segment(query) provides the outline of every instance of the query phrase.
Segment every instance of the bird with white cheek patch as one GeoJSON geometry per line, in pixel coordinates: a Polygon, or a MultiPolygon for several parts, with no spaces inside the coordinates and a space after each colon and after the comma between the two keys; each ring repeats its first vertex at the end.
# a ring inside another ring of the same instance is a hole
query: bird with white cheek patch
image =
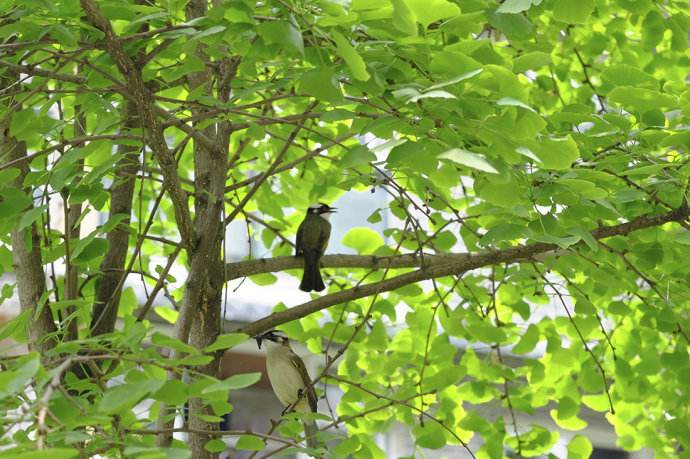
{"type": "MultiPolygon", "coordinates": [[[[317,398],[304,362],[290,347],[289,338],[282,332],[273,330],[256,337],[257,345],[261,349],[263,344],[266,351],[266,364],[269,380],[274,392],[281,404],[287,408],[291,408],[298,412],[317,412],[317,398]]],[[[303,420],[307,445],[311,448],[319,447],[316,437],[318,431],[314,420],[303,420]]]]}

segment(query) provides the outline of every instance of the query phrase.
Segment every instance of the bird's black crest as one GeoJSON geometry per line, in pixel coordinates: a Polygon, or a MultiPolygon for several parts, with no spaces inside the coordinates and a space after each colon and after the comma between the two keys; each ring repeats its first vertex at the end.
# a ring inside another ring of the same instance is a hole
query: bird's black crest
{"type": "Polygon", "coordinates": [[[336,211],[336,208],[328,205],[324,203],[320,203],[310,206],[307,210],[307,212],[310,213],[316,214],[318,215],[328,213],[332,213],[336,211]]]}

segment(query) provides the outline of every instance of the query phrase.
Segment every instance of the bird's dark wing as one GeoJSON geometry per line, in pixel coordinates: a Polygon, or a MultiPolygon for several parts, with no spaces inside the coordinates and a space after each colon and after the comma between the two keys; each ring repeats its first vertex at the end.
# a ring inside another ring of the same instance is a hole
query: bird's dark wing
{"type": "Polygon", "coordinates": [[[298,228],[298,231],[297,231],[295,243],[296,247],[296,255],[301,255],[303,252],[303,233],[305,224],[304,220],[298,228]]]}
{"type": "Polygon", "coordinates": [[[323,225],[319,238],[318,243],[319,241],[318,247],[320,247],[320,252],[319,256],[323,256],[327,247],[330,236],[331,231],[331,227],[330,223],[326,222],[326,225],[323,225]]]}
{"type": "Polygon", "coordinates": [[[317,400],[315,391],[312,385],[312,382],[304,363],[301,358],[292,352],[290,352],[290,360],[300,374],[302,378],[304,385],[306,389],[306,394],[303,395],[307,397],[306,398],[313,413],[317,411],[317,400]]]}

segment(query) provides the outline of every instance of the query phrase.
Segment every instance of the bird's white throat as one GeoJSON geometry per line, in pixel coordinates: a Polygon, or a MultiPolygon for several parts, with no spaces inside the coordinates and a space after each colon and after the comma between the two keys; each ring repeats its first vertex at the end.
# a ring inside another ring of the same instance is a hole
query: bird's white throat
{"type": "Polygon", "coordinates": [[[265,350],[267,354],[282,350],[287,351],[287,347],[279,343],[274,342],[269,340],[265,340],[262,342],[262,346],[265,350]]]}

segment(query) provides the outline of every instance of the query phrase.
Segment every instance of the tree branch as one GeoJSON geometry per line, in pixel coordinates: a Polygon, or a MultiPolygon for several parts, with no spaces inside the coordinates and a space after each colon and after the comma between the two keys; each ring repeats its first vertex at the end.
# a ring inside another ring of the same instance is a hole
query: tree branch
{"type": "MultiPolygon", "coordinates": [[[[249,201],[259,189],[266,179],[272,175],[280,164],[284,156],[292,145],[300,130],[303,128],[304,120],[301,120],[293,130],[284,144],[283,147],[276,156],[273,162],[263,174],[261,174],[253,186],[242,199],[238,204],[226,218],[224,224],[226,225],[233,221],[236,216],[241,212],[249,201]]],[[[307,108],[304,113],[307,114],[316,106],[318,102],[312,102],[307,108]]]]}
{"type": "MultiPolygon", "coordinates": [[[[282,324],[299,319],[334,305],[354,300],[375,294],[396,289],[415,282],[451,275],[458,275],[470,270],[503,263],[512,263],[530,260],[539,255],[558,250],[559,245],[539,242],[532,244],[518,246],[500,250],[491,250],[475,253],[471,253],[425,256],[423,266],[420,258],[416,256],[417,264],[421,269],[378,282],[355,287],[351,289],[325,295],[289,309],[275,313],[239,328],[237,331],[253,336],[262,333],[282,324]]],[[[636,230],[657,226],[670,222],[679,222],[689,217],[690,209],[684,205],[670,212],[654,216],[641,216],[628,222],[617,225],[600,227],[592,232],[592,236],[597,239],[627,234],[636,230]]],[[[282,265],[283,269],[302,267],[302,259],[295,257],[281,257],[274,259],[254,260],[229,264],[226,271],[236,277],[249,274],[239,270],[236,265],[254,263],[264,268],[253,273],[278,271],[278,267],[282,265]]],[[[368,256],[355,256],[340,255],[323,257],[324,266],[373,268],[379,266],[376,262],[385,259],[368,256]],[[340,260],[350,263],[346,265],[326,265],[326,261],[332,263],[340,260]]],[[[390,257],[387,262],[396,267],[406,267],[415,259],[414,255],[402,255],[395,257],[390,257]]]]}
{"type": "Polygon", "coordinates": [[[150,145],[163,173],[164,181],[164,186],[172,201],[176,219],[184,246],[189,248],[194,247],[192,222],[188,206],[186,193],[182,189],[178,178],[177,165],[168,147],[163,134],[163,126],[154,112],[153,97],[145,85],[140,70],[126,52],[121,41],[114,31],[109,21],[102,13],[94,0],[80,0],[80,4],[91,24],[105,34],[104,44],[106,49],[127,81],[128,87],[136,103],[141,123],[146,129],[150,145]]]}

